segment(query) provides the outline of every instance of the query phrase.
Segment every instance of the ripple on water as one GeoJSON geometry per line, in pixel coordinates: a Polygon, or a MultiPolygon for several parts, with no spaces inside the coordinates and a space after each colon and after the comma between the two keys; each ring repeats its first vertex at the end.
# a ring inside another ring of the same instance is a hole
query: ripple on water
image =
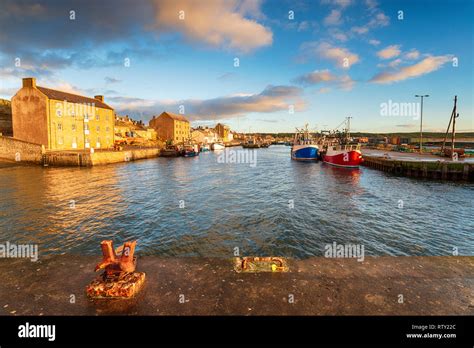
{"type": "Polygon", "coordinates": [[[0,235],[2,240],[20,243],[38,243],[42,254],[72,252],[86,254],[98,254],[100,240],[112,239],[117,243],[130,239],[139,239],[138,250],[143,254],[169,256],[202,256],[231,257],[236,246],[243,255],[278,255],[294,257],[322,256],[326,243],[362,243],[368,255],[451,255],[454,247],[463,255],[474,255],[472,204],[473,184],[433,182],[393,176],[364,167],[358,170],[336,168],[320,163],[300,163],[289,160],[289,147],[273,146],[268,149],[257,150],[257,165],[218,163],[216,153],[207,153],[195,158],[161,158],[116,165],[86,168],[0,167],[0,235]]]}

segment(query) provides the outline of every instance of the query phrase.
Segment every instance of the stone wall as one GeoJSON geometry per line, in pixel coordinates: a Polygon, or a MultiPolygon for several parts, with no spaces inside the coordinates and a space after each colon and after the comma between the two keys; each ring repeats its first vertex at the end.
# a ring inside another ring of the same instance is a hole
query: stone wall
{"type": "Polygon", "coordinates": [[[38,164],[42,163],[42,146],[24,141],[8,137],[0,136],[0,159],[21,162],[34,163],[38,164]]]}
{"type": "Polygon", "coordinates": [[[134,149],[123,151],[97,151],[93,153],[79,151],[75,152],[71,151],[51,151],[46,153],[44,157],[44,164],[50,166],[80,166],[85,167],[132,161],[148,158],[158,157],[160,153],[160,148],[149,148],[145,149],[134,149]]]}
{"type": "Polygon", "coordinates": [[[50,166],[81,166],[85,167],[92,166],[132,161],[149,158],[158,157],[160,153],[160,147],[149,148],[131,149],[123,151],[97,151],[93,153],[82,151],[46,151],[39,145],[8,137],[0,137],[0,159],[12,161],[40,164],[50,166]]]}
{"type": "Polygon", "coordinates": [[[149,148],[147,149],[135,149],[123,151],[98,151],[90,155],[90,159],[91,165],[97,165],[114,163],[125,162],[154,157],[158,157],[160,153],[160,148],[149,148]]]}
{"type": "Polygon", "coordinates": [[[12,121],[12,115],[11,104],[10,100],[0,99],[0,133],[4,136],[13,136],[12,121]]]}

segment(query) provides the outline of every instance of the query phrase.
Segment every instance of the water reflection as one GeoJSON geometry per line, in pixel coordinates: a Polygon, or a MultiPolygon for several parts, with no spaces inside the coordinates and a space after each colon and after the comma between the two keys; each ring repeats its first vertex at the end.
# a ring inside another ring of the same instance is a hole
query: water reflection
{"type": "Polygon", "coordinates": [[[114,239],[117,243],[130,238],[139,239],[138,250],[143,254],[232,257],[236,246],[243,255],[281,255],[291,257],[322,256],[325,243],[363,243],[367,254],[382,255],[450,255],[455,245],[461,255],[472,255],[474,251],[472,204],[473,185],[422,181],[397,177],[366,168],[354,169],[339,168],[321,163],[303,163],[291,161],[287,147],[276,146],[258,150],[257,166],[218,163],[216,153],[207,153],[195,158],[160,158],[130,163],[90,168],[0,167],[0,235],[2,240],[40,244],[40,252],[99,254],[99,241],[105,238],[114,239]],[[398,203],[401,199],[404,204],[401,210],[398,203]]]}

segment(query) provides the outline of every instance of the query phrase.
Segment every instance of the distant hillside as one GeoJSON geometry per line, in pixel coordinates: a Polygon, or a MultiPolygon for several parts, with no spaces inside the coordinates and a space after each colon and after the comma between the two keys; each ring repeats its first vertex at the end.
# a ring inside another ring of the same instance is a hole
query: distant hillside
{"type": "MultiPolygon", "coordinates": [[[[355,132],[350,135],[354,137],[379,137],[381,138],[386,137],[399,136],[403,138],[415,138],[419,137],[419,132],[408,132],[386,133],[377,133],[359,132],[355,132]]],[[[443,132],[423,132],[423,136],[427,138],[430,137],[444,137],[445,133],[443,132]]],[[[259,134],[270,135],[274,137],[290,137],[294,135],[294,133],[254,133],[259,134]]],[[[457,137],[474,137],[474,132],[457,132],[457,137]]]]}

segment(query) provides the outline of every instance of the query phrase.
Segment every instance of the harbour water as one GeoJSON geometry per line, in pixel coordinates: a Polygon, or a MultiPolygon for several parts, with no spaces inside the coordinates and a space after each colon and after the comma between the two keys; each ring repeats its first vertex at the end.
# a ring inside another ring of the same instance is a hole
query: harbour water
{"type": "MultiPolygon", "coordinates": [[[[70,253],[86,255],[100,255],[99,242],[104,239],[113,239],[116,244],[129,239],[138,239],[137,251],[140,255],[232,257],[237,246],[241,255],[276,255],[297,258],[323,256],[326,244],[359,244],[364,246],[366,255],[464,255],[474,255],[473,184],[422,180],[395,176],[368,168],[352,169],[335,168],[325,164],[297,162],[290,159],[290,148],[286,146],[272,146],[268,149],[248,150],[257,152],[256,163],[222,163],[217,152],[208,152],[194,158],[158,158],[134,162],[88,168],[62,168],[8,165],[0,167],[0,243],[38,244],[40,255],[70,253]]],[[[243,151],[240,147],[230,151],[243,151]]]]}

